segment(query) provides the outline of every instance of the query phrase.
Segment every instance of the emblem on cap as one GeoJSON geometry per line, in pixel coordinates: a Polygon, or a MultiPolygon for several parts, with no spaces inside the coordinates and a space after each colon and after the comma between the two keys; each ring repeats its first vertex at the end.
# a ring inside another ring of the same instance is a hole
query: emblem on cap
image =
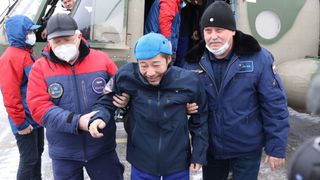
{"type": "Polygon", "coordinates": [[[99,94],[103,93],[103,90],[106,84],[106,80],[105,82],[104,78],[100,77],[98,77],[94,79],[92,83],[92,88],[95,93],[99,94]]]}
{"type": "Polygon", "coordinates": [[[61,97],[63,94],[63,86],[59,83],[55,83],[57,82],[50,84],[48,88],[48,93],[50,94],[51,98],[52,98],[56,99],[61,97]]]}
{"type": "Polygon", "coordinates": [[[211,17],[209,20],[211,22],[215,21],[213,20],[215,19],[211,17]]]}

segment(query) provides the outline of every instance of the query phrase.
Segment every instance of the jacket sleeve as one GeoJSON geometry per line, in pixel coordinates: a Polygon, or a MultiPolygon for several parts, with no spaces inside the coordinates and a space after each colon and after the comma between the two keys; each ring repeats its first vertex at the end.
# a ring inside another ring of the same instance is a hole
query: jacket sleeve
{"type": "Polygon", "coordinates": [[[279,76],[276,71],[273,65],[273,59],[272,54],[268,52],[263,59],[259,59],[263,62],[263,67],[261,71],[261,74],[258,86],[259,102],[262,116],[263,120],[263,125],[265,136],[266,142],[265,151],[267,155],[280,158],[284,158],[286,150],[288,136],[289,126],[289,114],[287,106],[287,98],[279,76]]]}
{"type": "Polygon", "coordinates": [[[99,111],[90,119],[94,120],[97,119],[101,119],[105,121],[107,123],[109,122],[111,118],[114,118],[114,113],[116,109],[112,102],[113,102],[113,94],[114,96],[117,92],[117,88],[115,80],[116,79],[115,75],[114,77],[110,78],[109,82],[107,83],[106,87],[110,88],[112,91],[108,93],[101,96],[100,97],[95,105],[94,104],[93,111],[99,111]]]}
{"type": "Polygon", "coordinates": [[[14,59],[10,58],[6,63],[1,63],[1,69],[5,70],[1,73],[6,73],[1,76],[1,89],[3,96],[4,105],[10,118],[11,118],[18,130],[22,130],[26,128],[29,124],[26,120],[26,115],[22,100],[21,91],[20,89],[22,84],[24,73],[24,68],[32,65],[33,61],[29,61],[25,54],[23,58],[18,59],[14,59]]]}
{"type": "Polygon", "coordinates": [[[29,79],[27,94],[27,102],[28,106],[33,118],[40,124],[49,129],[55,129],[53,130],[64,132],[76,134],[78,133],[78,122],[81,114],[76,114],[67,110],[65,110],[59,107],[54,105],[50,99],[50,95],[48,92],[47,87],[44,76],[42,72],[42,69],[39,63],[35,63],[33,67],[30,72],[29,79]]]}
{"type": "Polygon", "coordinates": [[[195,101],[199,107],[198,109],[198,113],[191,115],[191,116],[189,120],[189,130],[191,135],[192,145],[192,152],[191,163],[198,163],[202,165],[205,165],[207,161],[206,162],[206,157],[208,146],[208,122],[207,124],[208,119],[208,115],[207,100],[205,90],[199,80],[198,82],[198,94],[194,97],[196,97],[195,101]]]}
{"type": "Polygon", "coordinates": [[[170,40],[171,38],[171,29],[174,18],[177,12],[176,13],[177,6],[177,0],[160,0],[160,4],[159,21],[160,31],[162,35],[163,35],[170,40]]]}

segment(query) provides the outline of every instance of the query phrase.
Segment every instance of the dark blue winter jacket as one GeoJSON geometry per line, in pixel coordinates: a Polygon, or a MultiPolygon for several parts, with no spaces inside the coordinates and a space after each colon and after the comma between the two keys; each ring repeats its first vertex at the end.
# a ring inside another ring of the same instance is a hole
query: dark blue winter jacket
{"type": "MultiPolygon", "coordinates": [[[[120,93],[124,92],[130,95],[130,99],[128,115],[129,129],[127,149],[127,159],[132,165],[145,172],[155,175],[167,175],[188,169],[190,163],[195,163],[206,164],[206,153],[208,145],[207,122],[207,107],[205,93],[198,79],[193,73],[177,67],[171,66],[163,77],[159,86],[152,86],[143,78],[136,63],[131,63],[122,67],[116,74],[113,79],[113,93],[120,93]],[[186,104],[189,102],[196,102],[199,106],[199,113],[194,115],[189,119],[186,111],[186,104]],[[189,138],[189,131],[191,134],[191,138],[192,150],[191,150],[189,138]]],[[[106,108],[113,109],[110,105],[112,102],[112,93],[100,98],[96,109],[107,114],[106,108]]],[[[101,114],[100,118],[105,119],[109,117],[101,114]]]]}
{"type": "Polygon", "coordinates": [[[185,67],[196,72],[204,87],[208,98],[209,117],[208,121],[209,127],[209,150],[216,158],[223,159],[231,158],[246,154],[251,152],[258,151],[265,147],[266,154],[284,159],[286,150],[289,125],[289,115],[287,107],[287,98],[278,74],[273,68],[274,62],[273,57],[270,52],[260,46],[256,40],[250,36],[237,31],[234,38],[233,55],[227,68],[221,84],[220,90],[218,90],[210,60],[208,57],[208,52],[205,48],[205,43],[201,42],[198,46],[188,52],[186,59],[188,63],[185,67]]]}

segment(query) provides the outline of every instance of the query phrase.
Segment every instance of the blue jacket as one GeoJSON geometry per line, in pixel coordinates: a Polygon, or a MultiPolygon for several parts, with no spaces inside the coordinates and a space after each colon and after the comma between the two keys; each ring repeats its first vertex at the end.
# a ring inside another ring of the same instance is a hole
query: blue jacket
{"type": "Polygon", "coordinates": [[[104,86],[111,76],[113,76],[117,70],[116,66],[110,58],[103,52],[88,48],[85,42],[81,40],[80,49],[80,54],[76,63],[72,65],[58,59],[48,45],[43,52],[43,57],[36,61],[30,73],[27,95],[27,102],[32,115],[36,121],[43,125],[46,129],[46,134],[49,146],[49,154],[52,159],[62,159],[82,161],[86,161],[94,159],[104,153],[114,150],[116,145],[115,140],[115,132],[116,128],[115,123],[112,118],[107,126],[103,129],[104,137],[97,139],[92,137],[89,132],[82,131],[78,129],[78,125],[81,115],[91,112],[92,107],[98,98],[102,95],[104,86]]]}
{"type": "Polygon", "coordinates": [[[11,126],[12,132],[15,134],[31,125],[35,128],[39,128],[40,127],[33,119],[30,112],[26,102],[26,94],[29,75],[30,70],[35,60],[35,56],[32,50],[32,47],[25,43],[27,34],[29,30],[34,24],[27,16],[17,15],[10,18],[6,21],[6,33],[8,40],[9,46],[2,55],[0,59],[0,72],[2,72],[0,79],[0,85],[3,97],[4,105],[8,114],[8,118],[11,126]]]}
{"type": "Polygon", "coordinates": [[[147,34],[151,32],[159,33],[163,35],[169,40],[171,41],[173,52],[176,52],[178,43],[179,36],[180,18],[180,0],[155,0],[150,9],[145,23],[144,30],[144,34],[147,34]]]}
{"type": "Polygon", "coordinates": [[[286,150],[289,125],[289,115],[287,107],[287,98],[279,76],[273,68],[274,61],[270,52],[260,46],[256,40],[250,36],[237,31],[234,38],[233,55],[228,66],[219,91],[217,90],[211,65],[204,42],[201,43],[187,54],[187,63],[186,68],[192,70],[197,73],[205,89],[208,98],[209,120],[209,150],[216,158],[221,159],[232,158],[252,152],[260,150],[264,147],[266,154],[276,157],[284,158],[286,150]]]}
{"type": "MultiPolygon", "coordinates": [[[[197,77],[193,73],[177,67],[171,66],[163,77],[159,86],[152,86],[143,78],[136,63],[129,63],[121,68],[116,74],[113,79],[113,93],[119,93],[124,92],[129,94],[131,98],[129,105],[129,128],[127,148],[127,159],[132,165],[145,172],[155,175],[167,175],[188,169],[190,163],[195,163],[206,164],[206,153],[208,145],[207,122],[207,107],[205,93],[197,77]],[[188,120],[186,109],[187,102],[196,102],[199,106],[200,112],[193,116],[188,120]],[[191,133],[192,141],[192,152],[190,147],[189,132],[191,133]]],[[[112,112],[112,93],[101,98],[95,110],[100,110],[100,112],[109,113],[104,108],[108,107],[112,112]]],[[[105,120],[109,117],[101,114],[96,116],[105,120]]]]}

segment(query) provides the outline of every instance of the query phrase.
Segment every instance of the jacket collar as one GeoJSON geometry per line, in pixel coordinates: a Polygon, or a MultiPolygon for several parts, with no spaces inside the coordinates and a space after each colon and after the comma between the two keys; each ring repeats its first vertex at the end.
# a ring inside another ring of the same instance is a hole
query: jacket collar
{"type": "MultiPolygon", "coordinates": [[[[234,37],[233,50],[235,55],[242,56],[249,56],[261,50],[261,47],[255,38],[250,35],[243,33],[240,31],[236,31],[236,33],[234,37]]],[[[186,53],[185,58],[187,63],[195,63],[199,62],[205,51],[205,42],[206,41],[202,40],[186,53]]]]}

